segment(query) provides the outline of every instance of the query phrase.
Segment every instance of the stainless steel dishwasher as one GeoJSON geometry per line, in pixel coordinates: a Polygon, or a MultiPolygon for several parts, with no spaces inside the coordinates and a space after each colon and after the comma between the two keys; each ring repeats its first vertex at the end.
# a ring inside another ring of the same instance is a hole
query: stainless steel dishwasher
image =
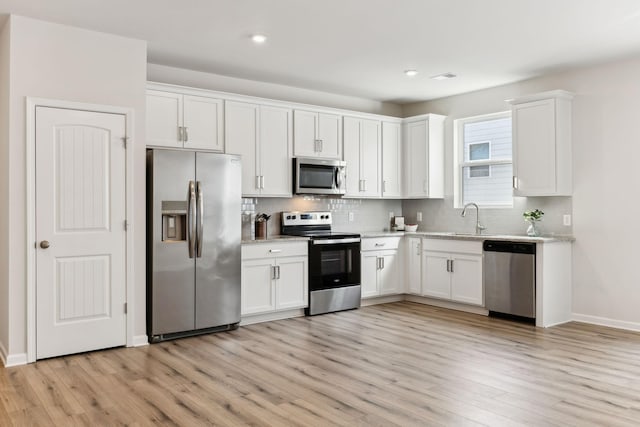
{"type": "Polygon", "coordinates": [[[535,243],[485,240],[483,245],[484,253],[484,262],[483,269],[486,307],[492,315],[504,315],[531,321],[535,319],[535,267],[536,247],[535,243]]]}

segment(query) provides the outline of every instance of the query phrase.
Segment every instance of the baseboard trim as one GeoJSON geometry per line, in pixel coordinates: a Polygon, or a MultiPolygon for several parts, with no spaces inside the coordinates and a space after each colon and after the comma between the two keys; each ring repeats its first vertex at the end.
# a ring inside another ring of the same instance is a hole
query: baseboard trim
{"type": "Polygon", "coordinates": [[[640,323],[617,320],[608,318],[589,315],[574,313],[573,312],[572,317],[573,321],[609,327],[633,331],[640,332],[640,323]]]}
{"type": "Polygon", "coordinates": [[[3,343],[0,342],[0,358],[5,368],[16,366],[25,365],[27,364],[27,355],[28,354],[24,353],[9,355],[3,343]]]}
{"type": "Polygon", "coordinates": [[[133,337],[133,341],[131,347],[136,347],[145,346],[149,344],[148,340],[148,336],[146,334],[144,335],[138,335],[133,337]]]}
{"type": "Polygon", "coordinates": [[[403,301],[405,296],[402,294],[397,295],[392,295],[376,297],[363,299],[361,301],[361,306],[369,306],[373,305],[389,303],[403,301]]]}
{"type": "Polygon", "coordinates": [[[240,322],[240,326],[245,326],[257,323],[260,323],[269,321],[282,320],[297,317],[304,317],[304,309],[293,309],[284,311],[267,313],[263,314],[249,315],[242,317],[240,322]]]}

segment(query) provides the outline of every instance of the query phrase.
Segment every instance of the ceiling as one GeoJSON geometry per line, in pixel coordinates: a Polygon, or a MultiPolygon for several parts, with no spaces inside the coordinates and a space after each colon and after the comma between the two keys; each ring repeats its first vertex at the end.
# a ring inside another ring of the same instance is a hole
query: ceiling
{"type": "Polygon", "coordinates": [[[508,83],[567,68],[640,55],[640,2],[634,0],[260,0],[0,0],[0,13],[11,13],[148,41],[148,62],[377,100],[404,103],[433,99],[508,83]],[[262,45],[256,45],[249,39],[253,33],[264,33],[269,39],[262,45]],[[439,81],[429,77],[446,72],[457,73],[457,78],[439,81]],[[420,74],[411,78],[404,75],[406,69],[416,69],[420,74]]]}

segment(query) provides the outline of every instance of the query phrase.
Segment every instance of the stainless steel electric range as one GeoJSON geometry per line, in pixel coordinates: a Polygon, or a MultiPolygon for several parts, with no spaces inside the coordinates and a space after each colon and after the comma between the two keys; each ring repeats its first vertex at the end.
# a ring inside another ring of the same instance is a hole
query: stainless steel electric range
{"type": "Polygon", "coordinates": [[[285,235],[304,236],[309,237],[309,248],[308,252],[309,266],[309,306],[305,311],[305,315],[314,315],[356,308],[360,307],[361,293],[360,245],[361,239],[359,234],[336,232],[331,231],[332,217],[331,212],[282,212],[282,224],[281,233],[285,235]]]}

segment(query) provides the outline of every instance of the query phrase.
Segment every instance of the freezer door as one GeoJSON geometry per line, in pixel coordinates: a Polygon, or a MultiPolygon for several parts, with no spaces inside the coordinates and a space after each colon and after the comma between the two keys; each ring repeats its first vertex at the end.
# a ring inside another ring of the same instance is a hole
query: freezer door
{"type": "Polygon", "coordinates": [[[195,228],[195,152],[168,150],[154,150],[148,152],[148,198],[148,220],[151,225],[148,250],[149,275],[151,279],[148,283],[148,320],[150,327],[150,336],[194,330],[195,268],[195,257],[190,259],[191,227],[195,228]],[[193,183],[193,195],[190,189],[190,183],[193,183]]]}
{"type": "Polygon", "coordinates": [[[197,220],[199,235],[196,263],[196,329],[207,328],[232,324],[240,321],[240,289],[241,227],[241,164],[239,156],[197,152],[196,157],[196,184],[200,191],[197,198],[201,203],[196,212],[203,215],[197,220]]]}

